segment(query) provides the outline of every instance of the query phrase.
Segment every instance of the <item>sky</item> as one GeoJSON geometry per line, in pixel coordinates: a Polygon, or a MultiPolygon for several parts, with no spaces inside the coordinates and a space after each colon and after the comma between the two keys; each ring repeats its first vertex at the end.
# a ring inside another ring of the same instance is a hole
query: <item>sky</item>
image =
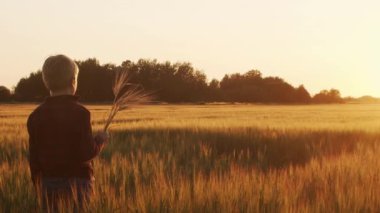
{"type": "Polygon", "coordinates": [[[201,70],[207,75],[209,81],[213,78],[220,79],[226,74],[239,72],[243,73],[252,69],[258,69],[266,76],[279,76],[295,86],[303,84],[313,95],[323,89],[338,88],[344,96],[355,96],[370,95],[380,97],[380,6],[380,0],[268,0],[264,1],[260,0],[149,0],[64,0],[0,0],[0,84],[10,88],[16,85],[19,79],[41,68],[43,62],[48,56],[56,54],[65,54],[77,60],[96,57],[102,64],[107,63],[121,64],[123,60],[153,59],[175,62],[191,62],[195,68],[201,70]]]}

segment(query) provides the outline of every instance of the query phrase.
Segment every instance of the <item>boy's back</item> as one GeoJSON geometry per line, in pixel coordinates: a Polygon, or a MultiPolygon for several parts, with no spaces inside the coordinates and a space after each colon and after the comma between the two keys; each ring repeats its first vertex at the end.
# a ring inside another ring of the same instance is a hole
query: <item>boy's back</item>
{"type": "Polygon", "coordinates": [[[29,117],[27,125],[30,136],[30,163],[33,181],[38,177],[76,177],[90,179],[93,177],[93,172],[91,159],[99,153],[101,147],[97,143],[93,141],[91,127],[89,111],[77,102],[78,97],[69,95],[56,96],[48,97],[45,102],[38,107],[29,117]]]}

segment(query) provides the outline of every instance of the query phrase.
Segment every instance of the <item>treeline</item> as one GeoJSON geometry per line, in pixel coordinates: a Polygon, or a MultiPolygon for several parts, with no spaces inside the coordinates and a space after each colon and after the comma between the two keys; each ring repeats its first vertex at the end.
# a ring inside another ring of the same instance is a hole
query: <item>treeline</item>
{"type": "MultiPolygon", "coordinates": [[[[196,69],[189,63],[175,63],[165,62],[161,63],[156,60],[145,60],[141,59],[136,62],[128,61],[124,61],[121,65],[107,64],[102,65],[95,59],[88,59],[84,61],[77,61],[80,70],[78,78],[79,83],[77,93],[84,102],[108,102],[113,100],[112,86],[116,72],[128,72],[131,82],[142,85],[147,91],[153,91],[156,101],[173,103],[186,102],[240,102],[263,103],[341,103],[343,100],[338,90],[324,90],[312,97],[303,85],[298,87],[294,87],[279,77],[263,77],[261,72],[256,70],[249,71],[244,74],[239,73],[226,75],[220,80],[214,79],[208,82],[206,75],[202,72],[196,69]]],[[[49,95],[43,84],[41,71],[37,71],[20,80],[13,91],[12,91],[0,85],[0,101],[42,101],[45,97],[49,95]]]]}

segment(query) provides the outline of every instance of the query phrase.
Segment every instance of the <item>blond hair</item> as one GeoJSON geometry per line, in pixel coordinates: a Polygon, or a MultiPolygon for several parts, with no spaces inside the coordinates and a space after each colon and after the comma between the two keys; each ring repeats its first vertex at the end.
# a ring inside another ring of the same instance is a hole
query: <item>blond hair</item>
{"type": "Polygon", "coordinates": [[[78,66],[73,60],[68,57],[64,55],[58,55],[54,56],[51,56],[46,59],[43,65],[42,72],[43,80],[45,85],[49,90],[53,91],[57,91],[69,88],[74,84],[78,74],[79,70],[78,66]]]}

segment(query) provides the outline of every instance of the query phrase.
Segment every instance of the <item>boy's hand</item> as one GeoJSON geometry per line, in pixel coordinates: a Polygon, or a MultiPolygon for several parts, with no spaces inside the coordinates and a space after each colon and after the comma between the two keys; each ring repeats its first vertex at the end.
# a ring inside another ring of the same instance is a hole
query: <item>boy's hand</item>
{"type": "Polygon", "coordinates": [[[98,132],[97,134],[96,132],[95,138],[94,136],[96,143],[101,144],[103,145],[108,143],[110,138],[109,133],[107,132],[98,132]]]}

